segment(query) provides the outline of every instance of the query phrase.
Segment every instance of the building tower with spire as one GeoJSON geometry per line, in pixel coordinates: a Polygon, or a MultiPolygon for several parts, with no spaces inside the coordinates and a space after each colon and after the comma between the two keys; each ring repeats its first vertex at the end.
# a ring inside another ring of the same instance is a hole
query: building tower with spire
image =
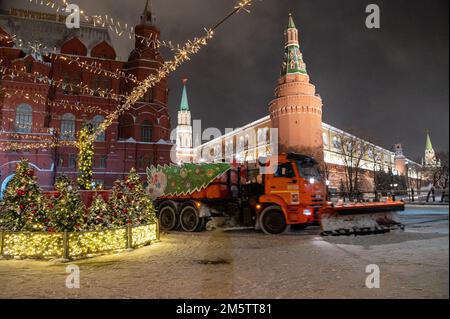
{"type": "Polygon", "coordinates": [[[434,151],[429,132],[427,132],[426,143],[425,152],[425,156],[421,164],[427,167],[438,167],[441,165],[440,164],[436,157],[435,151],[434,151]]]}
{"type": "MultiPolygon", "coordinates": [[[[142,171],[148,166],[168,163],[170,159],[170,151],[172,146],[170,142],[170,118],[168,108],[168,80],[166,77],[145,92],[141,99],[119,117],[118,139],[126,148],[127,152],[131,154],[135,150],[136,164],[129,160],[125,169],[129,170],[132,167],[139,167],[142,171]]],[[[140,17],[139,23],[135,27],[135,46],[123,68],[125,76],[134,78],[142,82],[164,65],[164,60],[155,41],[160,39],[161,32],[155,23],[151,3],[146,0],[144,9],[140,17]]],[[[124,94],[132,94],[137,84],[133,81],[122,80],[121,86],[124,94]]]]}
{"type": "Polygon", "coordinates": [[[183,87],[182,96],[180,106],[178,113],[178,124],[176,129],[176,133],[177,157],[178,162],[191,162],[192,160],[193,132],[191,122],[191,114],[189,106],[187,91],[187,83],[188,79],[182,79],[183,87]]]}
{"type": "Polygon", "coordinates": [[[278,127],[279,147],[280,152],[294,151],[313,156],[319,161],[323,161],[322,118],[322,100],[316,93],[315,86],[310,81],[299,45],[299,34],[294,22],[292,14],[290,12],[288,25],[285,35],[286,40],[285,45],[285,53],[281,73],[275,93],[275,99],[269,103],[269,110],[273,129],[278,127]]]}

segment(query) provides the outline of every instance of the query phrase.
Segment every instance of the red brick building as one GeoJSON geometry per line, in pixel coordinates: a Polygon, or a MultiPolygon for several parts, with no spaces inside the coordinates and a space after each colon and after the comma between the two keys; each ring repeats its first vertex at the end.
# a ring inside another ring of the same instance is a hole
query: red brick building
{"type": "MultiPolygon", "coordinates": [[[[162,65],[163,59],[158,50],[138,36],[156,39],[160,37],[160,31],[155,25],[151,11],[146,7],[135,30],[137,36],[134,48],[125,62],[118,59],[109,38],[107,29],[83,24],[79,30],[66,30],[61,16],[14,9],[7,13],[0,13],[0,65],[6,68],[0,78],[0,142],[0,146],[6,142],[37,143],[40,138],[50,137],[55,128],[65,140],[75,140],[77,133],[86,121],[97,125],[120,104],[120,100],[104,95],[101,91],[110,90],[114,94],[126,95],[131,92],[135,83],[124,79],[104,76],[58,57],[79,58],[80,62],[95,63],[103,69],[113,72],[118,70],[138,80],[143,80],[162,65]],[[44,55],[16,43],[19,36],[30,37],[25,29],[34,23],[33,29],[47,32],[48,38],[57,37],[53,44],[58,52],[44,55]],[[88,94],[76,86],[80,83],[96,91],[95,95],[88,94]],[[55,82],[41,81],[41,74],[55,82]],[[11,69],[22,70],[13,74],[11,69]],[[11,35],[18,36],[12,41],[11,35]]],[[[143,176],[148,165],[170,162],[170,121],[168,111],[168,90],[166,79],[147,92],[141,102],[137,103],[108,128],[104,135],[98,137],[95,146],[94,179],[109,188],[116,179],[123,177],[134,166],[143,176]]],[[[14,174],[16,162],[25,157],[35,169],[40,185],[45,189],[51,188],[57,175],[63,173],[75,179],[77,172],[77,149],[72,147],[60,147],[52,149],[0,150],[0,195],[14,174]]]]}

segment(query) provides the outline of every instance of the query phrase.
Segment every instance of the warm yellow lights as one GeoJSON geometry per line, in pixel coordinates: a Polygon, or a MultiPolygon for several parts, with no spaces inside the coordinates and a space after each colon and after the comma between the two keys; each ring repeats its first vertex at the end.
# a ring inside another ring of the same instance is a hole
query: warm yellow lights
{"type": "Polygon", "coordinates": [[[8,232],[4,234],[3,247],[3,255],[8,256],[19,257],[17,256],[26,257],[42,258],[63,257],[63,233],[39,233],[31,232],[9,233],[8,232]]]}
{"type": "Polygon", "coordinates": [[[132,229],[132,247],[137,247],[147,245],[153,241],[158,240],[158,235],[157,226],[158,225],[154,224],[153,225],[143,226],[139,226],[132,229]]]}
{"type": "Polygon", "coordinates": [[[106,229],[98,231],[81,232],[63,233],[20,232],[8,232],[0,233],[3,239],[0,243],[0,250],[5,257],[24,258],[40,258],[44,259],[61,258],[67,257],[71,259],[85,257],[107,252],[112,252],[129,248],[134,248],[148,245],[159,239],[157,224],[144,225],[146,226],[127,227],[112,229],[106,229]],[[66,235],[67,241],[63,240],[66,235]]]}
{"type": "Polygon", "coordinates": [[[121,229],[99,231],[83,232],[70,233],[69,237],[69,255],[72,257],[77,257],[95,254],[102,252],[118,250],[127,248],[127,232],[125,227],[121,229]]]}
{"type": "Polygon", "coordinates": [[[77,143],[77,147],[79,151],[78,169],[81,173],[78,178],[78,184],[81,189],[88,190],[92,189],[93,168],[94,150],[94,140],[90,139],[94,132],[94,128],[92,124],[86,124],[80,132],[77,143]]]}

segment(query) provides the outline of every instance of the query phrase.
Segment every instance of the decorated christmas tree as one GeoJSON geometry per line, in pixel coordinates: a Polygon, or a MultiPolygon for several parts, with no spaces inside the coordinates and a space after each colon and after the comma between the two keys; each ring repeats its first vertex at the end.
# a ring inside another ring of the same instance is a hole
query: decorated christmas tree
{"type": "Polygon", "coordinates": [[[112,226],[111,221],[109,214],[110,212],[107,204],[101,195],[96,194],[93,199],[92,203],[87,212],[86,221],[86,228],[89,230],[98,230],[110,227],[112,226]]]}
{"type": "Polygon", "coordinates": [[[34,175],[34,170],[29,166],[28,161],[24,159],[17,163],[16,168],[16,172],[13,178],[8,185],[4,195],[4,201],[1,206],[0,217],[0,228],[13,231],[18,231],[22,230],[31,231],[46,231],[49,223],[48,214],[48,202],[41,192],[34,175]]]}
{"type": "Polygon", "coordinates": [[[82,128],[79,134],[77,142],[77,147],[79,151],[78,168],[80,172],[80,176],[78,178],[78,184],[81,190],[88,190],[92,189],[93,164],[94,152],[94,141],[92,137],[94,133],[93,125],[89,123],[82,128]]]}
{"type": "Polygon", "coordinates": [[[74,231],[79,230],[83,227],[84,221],[84,215],[85,207],[76,189],[73,188],[71,180],[65,176],[61,176],[57,178],[55,186],[55,192],[53,196],[51,207],[51,226],[50,231],[74,231]]]}
{"type": "Polygon", "coordinates": [[[118,180],[114,182],[113,188],[109,202],[108,202],[111,215],[111,222],[116,226],[122,226],[127,225],[129,219],[131,219],[129,213],[128,206],[129,208],[129,202],[131,199],[129,190],[125,184],[124,180],[118,180]]]}
{"type": "Polygon", "coordinates": [[[128,175],[125,180],[125,184],[128,190],[127,198],[128,210],[128,214],[130,218],[127,222],[127,224],[139,225],[153,223],[156,219],[155,211],[152,202],[151,198],[147,195],[145,191],[140,178],[135,169],[133,167],[128,175]]]}

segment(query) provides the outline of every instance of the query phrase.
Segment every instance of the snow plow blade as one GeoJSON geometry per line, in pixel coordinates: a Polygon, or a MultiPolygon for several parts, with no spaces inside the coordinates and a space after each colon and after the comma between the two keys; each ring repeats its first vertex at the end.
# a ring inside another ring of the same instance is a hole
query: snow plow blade
{"type": "Polygon", "coordinates": [[[385,233],[397,229],[404,229],[404,225],[400,221],[396,211],[404,211],[404,202],[384,202],[382,203],[364,203],[329,206],[323,209],[321,215],[321,220],[322,236],[364,235],[385,233]]]}

